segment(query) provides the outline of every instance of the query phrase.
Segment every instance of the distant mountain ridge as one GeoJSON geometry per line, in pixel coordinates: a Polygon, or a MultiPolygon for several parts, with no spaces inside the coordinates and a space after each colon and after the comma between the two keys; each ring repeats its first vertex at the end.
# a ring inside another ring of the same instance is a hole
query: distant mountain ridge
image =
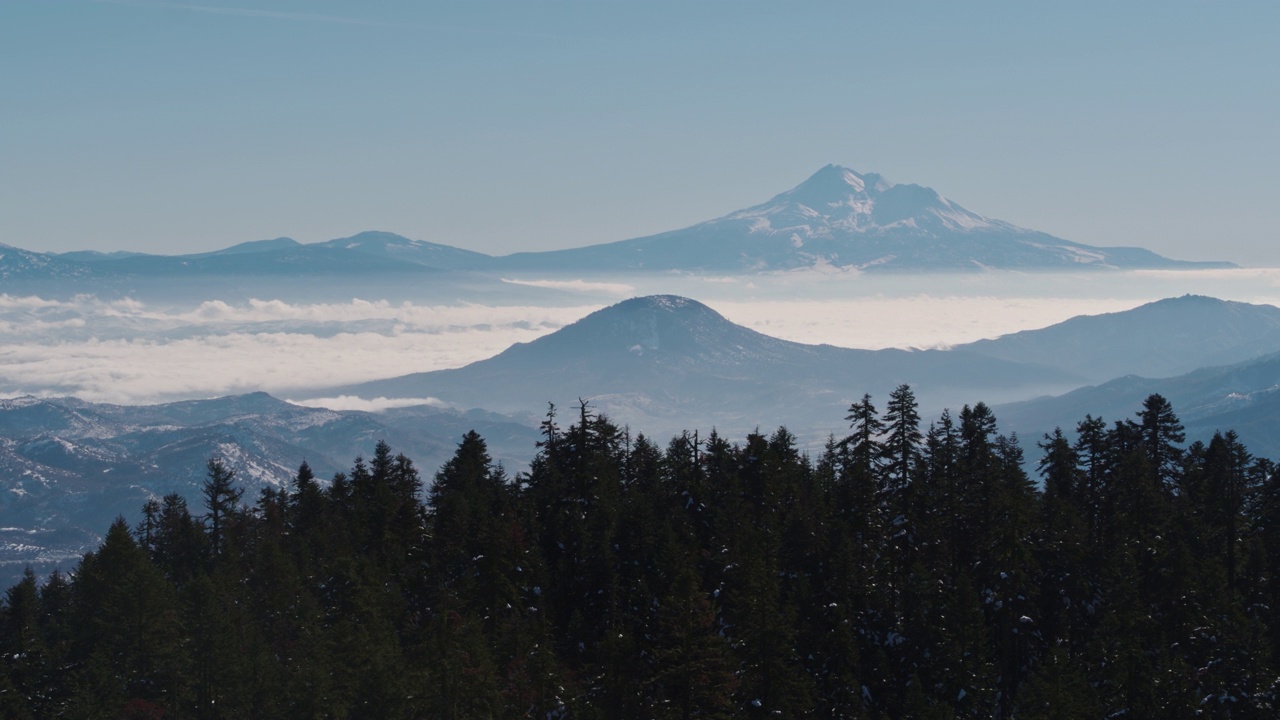
{"type": "Polygon", "coordinates": [[[288,238],[246,242],[213,252],[171,256],[83,251],[55,255],[17,251],[0,254],[0,277],[73,276],[109,279],[167,276],[261,274],[412,273],[463,271],[514,273],[696,271],[751,272],[825,268],[865,271],[971,271],[985,269],[1048,270],[1235,267],[1226,262],[1189,262],[1173,260],[1141,248],[1088,246],[977,214],[918,184],[894,184],[877,173],[863,173],[829,164],[795,187],[765,202],[693,226],[650,236],[563,250],[517,253],[499,257],[373,230],[324,242],[303,244],[288,238]]]}
{"type": "MultiPolygon", "coordinates": [[[[806,441],[844,432],[847,405],[868,391],[881,408],[889,390],[901,382],[913,385],[925,415],[981,400],[995,405],[1002,429],[1019,432],[1029,453],[1039,435],[1059,424],[1068,430],[1087,413],[1113,420],[1132,416],[1148,393],[1159,392],[1170,398],[1193,439],[1234,427],[1254,452],[1280,456],[1280,346],[1280,309],[1194,296],[1170,298],[1119,313],[1073,319],[1056,325],[946,350],[860,350],[783,341],[737,325],[702,303],[672,294],[629,299],[598,311],[557,331],[465,367],[316,391],[320,396],[435,397],[461,407],[536,416],[552,401],[568,414],[579,400],[660,441],[683,429],[718,429],[727,435],[784,425],[806,441]],[[1216,358],[1249,360],[1157,380],[1130,375],[1076,391],[1090,374],[1143,363],[1143,354],[1170,359],[1161,369],[1216,358]],[[1006,401],[1065,391],[1060,396],[1015,403],[1006,401]]],[[[487,439],[495,457],[526,462],[536,437],[532,422],[486,412],[419,407],[375,413],[339,412],[292,405],[262,393],[137,407],[95,404],[72,399],[0,399],[0,565],[71,556],[96,542],[95,535],[118,512],[132,513],[145,498],[175,490],[193,494],[210,454],[223,456],[250,486],[285,483],[304,457],[324,478],[383,438],[416,461],[426,476],[447,456],[460,434],[474,427],[487,439]]]]}
{"type": "Polygon", "coordinates": [[[1247,361],[1225,366],[1203,368],[1175,377],[1155,379],[1129,375],[1095,386],[1084,387],[1062,395],[1019,402],[995,407],[1003,425],[1016,429],[1026,437],[1038,437],[1056,427],[1071,432],[1086,413],[1112,422],[1133,417],[1147,396],[1157,392],[1168,399],[1186,428],[1188,442],[1209,439],[1215,431],[1235,430],[1248,448],[1261,457],[1280,458],[1280,376],[1280,352],[1247,361]]]}
{"type": "Polygon", "coordinates": [[[1134,373],[1153,378],[1181,375],[1203,367],[1238,363],[1280,350],[1280,308],[1193,295],[1162,299],[1120,312],[1075,317],[1049,327],[1025,331],[957,346],[964,350],[1012,361],[1057,367],[1098,383],[1134,373]]]}
{"type": "Polygon", "coordinates": [[[493,456],[515,467],[528,460],[536,439],[536,430],[524,423],[482,411],[468,413],[423,406],[371,413],[296,406],[260,392],[246,395],[146,406],[126,406],[91,403],[71,398],[17,398],[0,400],[0,573],[18,574],[25,563],[50,563],[75,557],[97,545],[99,533],[119,514],[134,518],[145,500],[175,491],[186,496],[198,512],[198,491],[209,457],[221,457],[247,491],[244,499],[252,505],[260,487],[287,485],[304,459],[322,480],[348,468],[356,455],[369,455],[380,438],[414,460],[425,481],[449,458],[464,433],[475,428],[487,438],[493,456]]]}
{"type": "Polygon", "coordinates": [[[1133,417],[1146,397],[1156,392],[1170,400],[1187,429],[1188,441],[1208,440],[1215,431],[1235,429],[1252,451],[1268,457],[1280,457],[1280,308],[1189,295],[1153,302],[1124,312],[1074,318],[1048,328],[1018,333],[959,346],[967,350],[1022,362],[1041,362],[1091,378],[1094,384],[1067,393],[996,406],[1002,425],[1020,433],[1025,438],[1038,438],[1057,427],[1070,432],[1087,413],[1111,422],[1133,417]]]}
{"type": "Polygon", "coordinates": [[[1025,397],[1054,388],[1062,391],[1079,385],[1081,379],[1061,370],[1011,362],[962,351],[857,350],[826,345],[807,345],[770,337],[735,324],[700,302],[678,296],[661,295],[633,298],[598,311],[555,332],[461,368],[408,375],[381,381],[312,391],[321,395],[348,394],[363,397],[435,397],[462,407],[482,407],[500,412],[536,412],[550,401],[564,407],[582,398],[617,420],[659,435],[687,428],[717,426],[735,431],[758,425],[786,424],[799,434],[822,433],[841,427],[847,405],[866,391],[884,396],[899,383],[911,383],[923,403],[940,405],[989,397],[1025,397]]]}
{"type": "Polygon", "coordinates": [[[699,301],[667,295],[633,298],[601,310],[530,343],[517,344],[495,356],[461,368],[422,373],[315,392],[373,397],[435,397],[462,407],[480,407],[503,412],[535,412],[549,401],[562,406],[584,399],[618,419],[660,434],[685,427],[717,425],[737,430],[757,424],[786,424],[800,434],[838,428],[843,409],[865,391],[882,398],[898,383],[912,384],[923,406],[934,410],[982,400],[993,404],[1065,391],[1146,368],[1170,376],[1215,363],[1240,363],[1280,349],[1280,308],[1189,295],[1157,301],[1124,312],[1078,317],[1052,326],[937,351],[863,350],[796,343],[767,336],[735,324],[699,301]]]}
{"type": "Polygon", "coordinates": [[[1100,248],[1069,241],[974,213],[945,198],[932,189],[912,184],[894,184],[875,172],[863,174],[841,166],[827,165],[796,187],[761,204],[686,228],[636,239],[559,251],[515,254],[498,260],[500,266],[512,269],[710,270],[723,271],[793,270],[815,266],[870,271],[920,271],[1002,269],[1064,270],[1110,268],[1229,267],[1230,263],[1196,263],[1171,260],[1141,248],[1100,248]]]}

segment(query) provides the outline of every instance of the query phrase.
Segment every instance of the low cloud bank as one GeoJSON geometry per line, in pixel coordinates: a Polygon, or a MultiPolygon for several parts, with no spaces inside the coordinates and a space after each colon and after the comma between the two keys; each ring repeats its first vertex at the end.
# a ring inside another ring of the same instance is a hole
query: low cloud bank
{"type": "Polygon", "coordinates": [[[633,295],[635,286],[623,283],[596,282],[579,279],[567,280],[532,280],[503,278],[503,282],[512,284],[551,289],[565,290],[584,293],[601,292],[621,296],[633,295]]]}
{"type": "MultiPolygon", "coordinates": [[[[104,301],[88,295],[65,301],[0,294],[0,396],[73,394],[92,401],[136,404],[264,390],[282,397],[298,396],[305,389],[337,386],[465,365],[497,354],[514,343],[532,341],[599,309],[603,303],[561,307],[468,304],[430,305],[358,299],[331,303],[293,303],[278,299],[235,302],[211,299],[195,307],[165,308],[130,300],[104,301]]],[[[528,282],[564,282],[598,291],[609,288],[636,294],[674,292],[700,299],[733,321],[769,335],[800,342],[872,349],[891,347],[944,347],[1055,323],[1077,315],[1125,310],[1151,300],[1194,292],[1227,299],[1275,304],[1280,301],[1280,269],[1214,271],[1154,271],[1053,276],[972,274],[928,279],[928,285],[861,276],[840,282],[752,277],[721,283],[709,278],[656,277],[613,284],[576,280],[528,282]]],[[[313,401],[371,410],[427,402],[431,398],[370,400],[323,398],[313,401]]]]}
{"type": "Polygon", "coordinates": [[[916,295],[904,298],[861,298],[849,300],[829,300],[714,302],[713,306],[727,318],[762,333],[809,344],[827,344],[864,349],[903,348],[942,348],[1027,329],[1047,326],[1083,314],[1096,314],[1130,309],[1142,303],[1132,299],[1013,298],[916,295]]]}
{"type": "Polygon", "coordinates": [[[433,397],[419,398],[391,398],[381,397],[370,399],[365,399],[348,395],[342,395],[338,397],[302,399],[288,399],[287,401],[296,405],[340,411],[350,411],[379,412],[391,409],[407,407],[426,406],[441,408],[450,407],[447,403],[433,397]]]}
{"type": "Polygon", "coordinates": [[[276,300],[251,300],[236,304],[210,299],[194,308],[157,308],[133,301],[104,302],[86,295],[69,302],[0,295],[0,395],[35,394],[74,394],[86,400],[132,404],[265,390],[279,395],[298,389],[348,384],[464,365],[496,354],[517,342],[529,342],[595,310],[598,306],[559,307],[458,305],[443,306],[359,300],[328,304],[299,304],[276,300]]]}

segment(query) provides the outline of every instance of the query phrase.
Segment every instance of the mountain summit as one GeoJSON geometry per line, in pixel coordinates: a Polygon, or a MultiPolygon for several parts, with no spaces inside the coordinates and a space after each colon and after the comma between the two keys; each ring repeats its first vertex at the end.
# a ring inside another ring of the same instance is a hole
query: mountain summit
{"type": "Polygon", "coordinates": [[[1077,378],[1060,370],[1031,366],[961,351],[862,350],[798,343],[771,337],[736,324],[700,302],[671,294],[629,299],[597,311],[553,333],[511,347],[496,356],[456,369],[433,371],[338,388],[317,389],[318,396],[401,397],[434,397],[460,407],[481,407],[502,412],[539,414],[551,402],[567,408],[581,398],[619,421],[660,434],[698,426],[747,431],[762,423],[782,423],[800,434],[822,435],[839,426],[849,403],[866,391],[882,397],[899,384],[910,383],[925,407],[952,405],[979,396],[1029,397],[1056,388],[1078,387],[1077,378]]]}
{"type": "Polygon", "coordinates": [[[527,252],[498,257],[376,230],[318,243],[300,244],[288,238],[243,243],[215,252],[175,256],[81,252],[53,256],[0,246],[0,280],[38,283],[60,278],[76,278],[75,293],[85,292],[86,283],[132,290],[141,282],[167,280],[187,289],[195,279],[206,278],[213,287],[226,288],[226,278],[269,277],[268,288],[283,278],[305,279],[367,276],[353,281],[363,285],[372,274],[416,287],[439,285],[448,273],[481,273],[490,281],[486,293],[502,291],[493,275],[511,273],[563,273],[672,271],[732,273],[813,269],[830,270],[926,272],[992,269],[1043,271],[1048,270],[1235,267],[1229,263],[1175,261],[1141,248],[1088,246],[982,215],[945,198],[934,189],[914,184],[897,184],[876,173],[863,173],[836,165],[826,165],[797,186],[764,202],[690,227],[639,238],[558,251],[527,252]]]}
{"type": "Polygon", "coordinates": [[[945,199],[932,189],[912,184],[894,184],[875,173],[862,174],[836,165],[827,165],[797,187],[779,195],[765,203],[730,215],[727,219],[750,219],[757,222],[753,229],[758,232],[767,228],[804,228],[812,231],[813,225],[825,225],[852,232],[865,234],[894,227],[959,231],[987,230],[1017,231],[1021,228],[973,213],[945,199]]]}
{"type": "Polygon", "coordinates": [[[514,270],[681,270],[750,271],[814,268],[919,271],[998,269],[1039,270],[1231,266],[1226,263],[1190,263],[1171,260],[1141,248],[1103,248],[1076,243],[978,214],[950,201],[931,188],[913,184],[895,184],[877,173],[862,173],[836,165],[826,165],[796,187],[763,203],[684,229],[618,242],[561,251],[517,254],[496,260],[500,266],[514,270]]]}

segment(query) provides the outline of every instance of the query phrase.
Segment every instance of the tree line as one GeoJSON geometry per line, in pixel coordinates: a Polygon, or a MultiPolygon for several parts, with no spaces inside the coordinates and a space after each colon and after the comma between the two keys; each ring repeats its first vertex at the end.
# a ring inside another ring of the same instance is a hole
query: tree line
{"type": "Polygon", "coordinates": [[[992,411],[982,402],[923,425],[913,391],[903,384],[890,395],[882,414],[867,395],[849,408],[849,435],[830,438],[816,459],[805,455],[786,428],[732,442],[718,434],[681,433],[662,447],[580,404],[566,428],[552,406],[528,471],[511,477],[491,459],[481,436],[469,432],[426,489],[413,462],[379,442],[371,458],[321,483],[304,462],[288,489],[264,488],[250,506],[222,461],[211,459],[198,509],[177,493],[146,504],[136,525],[119,518],[73,572],[39,579],[29,570],[0,603],[0,714],[8,718],[1025,718],[1274,718],[1280,686],[1280,474],[1272,461],[1252,457],[1232,431],[1189,444],[1168,401],[1153,394],[1131,418],[1109,423],[1087,415],[1070,435],[1058,430],[1039,441],[1034,482],[1016,437],[999,434],[992,411]]]}

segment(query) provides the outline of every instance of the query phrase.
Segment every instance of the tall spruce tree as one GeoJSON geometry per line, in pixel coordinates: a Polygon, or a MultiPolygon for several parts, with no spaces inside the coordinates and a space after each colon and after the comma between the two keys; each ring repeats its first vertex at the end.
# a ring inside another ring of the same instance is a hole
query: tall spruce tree
{"type": "Polygon", "coordinates": [[[845,419],[849,422],[852,433],[841,442],[847,453],[847,463],[858,472],[870,477],[876,476],[885,453],[880,438],[885,429],[884,423],[880,420],[870,394],[865,394],[861,400],[852,404],[845,419]]]}
{"type": "Polygon", "coordinates": [[[1158,393],[1148,396],[1143,403],[1143,409],[1137,413],[1140,420],[1141,440],[1151,471],[1161,486],[1171,489],[1176,483],[1183,451],[1178,447],[1185,439],[1182,425],[1173,410],[1171,403],[1158,393]]]}
{"type": "Polygon", "coordinates": [[[901,384],[889,395],[884,418],[885,437],[882,452],[886,464],[882,486],[889,496],[901,494],[909,484],[923,437],[920,428],[921,421],[915,396],[909,385],[901,384]]]}
{"type": "Polygon", "coordinates": [[[224,540],[226,527],[231,517],[236,513],[244,490],[234,484],[234,471],[227,468],[221,459],[211,457],[207,463],[207,476],[201,490],[207,512],[205,518],[208,525],[210,548],[211,552],[215,557],[221,555],[224,549],[224,540]]]}

